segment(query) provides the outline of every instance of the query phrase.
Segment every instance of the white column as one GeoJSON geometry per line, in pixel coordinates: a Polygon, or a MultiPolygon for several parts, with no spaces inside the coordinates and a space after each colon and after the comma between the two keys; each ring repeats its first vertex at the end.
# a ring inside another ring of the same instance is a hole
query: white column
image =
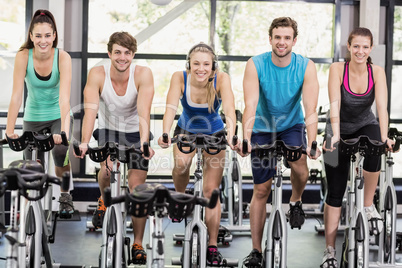
{"type": "Polygon", "coordinates": [[[58,0],[56,1],[49,1],[49,10],[54,16],[56,21],[58,40],[58,48],[64,49],[64,36],[65,16],[65,0],[58,0]]]}
{"type": "Polygon", "coordinates": [[[378,45],[379,39],[380,14],[380,0],[361,0],[360,3],[360,16],[359,25],[366,28],[370,29],[373,35],[374,41],[374,46],[378,45]]]}

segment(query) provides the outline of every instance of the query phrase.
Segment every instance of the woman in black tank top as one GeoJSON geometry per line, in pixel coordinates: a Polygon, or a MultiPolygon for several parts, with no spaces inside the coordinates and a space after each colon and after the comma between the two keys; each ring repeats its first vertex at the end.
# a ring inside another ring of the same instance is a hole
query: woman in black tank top
{"type": "MultiPolygon", "coordinates": [[[[324,218],[325,224],[326,246],[322,263],[320,267],[325,268],[338,267],[335,253],[336,236],[341,212],[342,199],[346,188],[349,170],[349,160],[338,156],[337,144],[340,139],[349,139],[362,135],[366,135],[371,139],[386,142],[391,150],[393,142],[387,139],[388,125],[387,98],[387,87],[384,69],[379,66],[373,64],[369,55],[373,46],[373,37],[369,29],[363,28],[357,28],[350,33],[347,44],[348,56],[345,63],[341,62],[333,63],[330,68],[328,86],[330,106],[330,122],[327,126],[327,134],[333,135],[329,149],[325,150],[326,141],[323,143],[325,167],[328,185],[328,195],[325,201],[324,218]],[[375,99],[378,118],[378,122],[371,108],[375,99]]],[[[380,233],[383,228],[381,218],[373,205],[373,198],[377,186],[381,161],[381,157],[365,157],[364,162],[365,192],[364,209],[368,219],[377,220],[377,229],[374,233],[380,233]]]]}

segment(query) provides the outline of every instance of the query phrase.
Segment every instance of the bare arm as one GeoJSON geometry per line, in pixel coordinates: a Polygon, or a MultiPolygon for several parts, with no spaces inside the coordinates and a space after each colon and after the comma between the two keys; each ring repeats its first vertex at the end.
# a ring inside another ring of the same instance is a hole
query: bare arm
{"type": "Polygon", "coordinates": [[[236,149],[235,148],[232,143],[232,139],[235,133],[236,121],[235,106],[234,101],[234,97],[231,85],[230,76],[226,73],[220,72],[217,79],[218,83],[217,88],[220,93],[222,101],[222,107],[225,115],[226,121],[227,135],[227,139],[229,144],[232,149],[236,149]]]}
{"type": "MultiPolygon", "coordinates": [[[[307,151],[309,156],[315,159],[319,156],[319,153],[312,157],[310,154],[310,150],[312,142],[316,140],[317,128],[318,123],[317,106],[319,91],[319,87],[316,68],[314,62],[310,60],[307,67],[304,77],[302,92],[302,96],[303,104],[305,112],[305,121],[307,133],[307,138],[308,146],[307,151]]],[[[317,153],[319,150],[317,147],[317,153]]]]}
{"type": "MultiPolygon", "coordinates": [[[[373,69],[375,76],[375,97],[376,105],[379,121],[381,135],[381,139],[383,142],[388,141],[388,113],[387,109],[388,95],[387,85],[386,81],[386,77],[384,69],[378,66],[373,65],[373,69]]],[[[387,144],[390,149],[392,148],[390,143],[387,144]]]]}
{"type": "Polygon", "coordinates": [[[24,50],[18,52],[15,59],[13,77],[13,85],[11,98],[8,110],[7,121],[6,133],[9,137],[15,138],[17,137],[16,133],[14,136],[15,124],[17,119],[19,110],[21,106],[23,98],[24,84],[24,78],[25,78],[28,59],[28,50],[24,50]]]}
{"type": "Polygon", "coordinates": [[[69,134],[70,124],[70,99],[71,87],[72,71],[72,67],[71,58],[67,52],[60,50],[59,55],[60,84],[59,95],[59,102],[61,117],[61,131],[65,131],[68,139],[69,134]]]}
{"type": "Polygon", "coordinates": [[[340,140],[340,109],[341,97],[340,90],[342,79],[342,69],[343,63],[333,63],[330,67],[329,73],[328,86],[328,90],[330,105],[330,119],[333,135],[331,142],[332,143],[330,147],[333,149],[333,144],[340,140]]]}
{"type": "MultiPolygon", "coordinates": [[[[243,114],[242,125],[243,123],[243,139],[247,139],[250,142],[252,131],[254,125],[255,119],[255,115],[258,103],[259,97],[259,83],[258,74],[254,63],[252,59],[249,59],[246,65],[243,81],[243,88],[244,94],[245,108],[243,114]]],[[[252,150],[250,145],[249,147],[248,153],[252,150]]],[[[239,153],[244,156],[241,152],[239,153]]]]}
{"type": "MultiPolygon", "coordinates": [[[[137,107],[139,118],[139,129],[141,141],[141,147],[144,142],[149,142],[150,124],[150,114],[154,92],[154,81],[152,71],[148,67],[138,66],[135,69],[135,75],[134,73],[135,80],[139,82],[137,88],[138,92],[137,103],[137,107]]],[[[153,156],[154,152],[150,147],[150,155],[149,159],[153,156]]]]}
{"type": "Polygon", "coordinates": [[[81,143],[80,147],[82,152],[80,157],[83,158],[87,149],[87,145],[90,141],[94,126],[96,117],[99,107],[100,94],[100,90],[103,85],[104,76],[105,76],[102,66],[98,66],[91,69],[88,75],[87,81],[86,85],[84,89],[84,112],[85,112],[82,125],[82,132],[81,143]]]}
{"type": "MultiPolygon", "coordinates": [[[[182,88],[184,81],[183,72],[179,71],[173,74],[171,79],[170,84],[169,90],[167,96],[165,113],[163,119],[163,133],[170,135],[171,126],[172,126],[176,113],[179,103],[180,97],[182,93],[182,88]]],[[[162,138],[158,138],[158,144],[163,148],[167,148],[170,143],[170,138],[167,144],[163,142],[162,138]]]]}

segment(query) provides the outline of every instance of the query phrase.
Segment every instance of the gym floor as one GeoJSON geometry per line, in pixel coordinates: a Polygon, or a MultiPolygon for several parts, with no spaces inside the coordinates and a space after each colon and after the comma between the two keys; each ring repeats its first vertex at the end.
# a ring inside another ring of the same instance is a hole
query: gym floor
{"type": "MultiPolygon", "coordinates": [[[[89,231],[86,226],[86,222],[91,220],[91,216],[86,212],[82,212],[76,215],[72,220],[64,221],[58,221],[55,243],[51,245],[53,256],[56,263],[61,263],[65,267],[71,266],[86,267],[97,267],[102,237],[101,231],[89,231]]],[[[324,235],[316,231],[316,225],[322,224],[322,216],[317,216],[309,215],[301,230],[293,229],[288,228],[288,268],[318,268],[321,262],[323,251],[325,247],[325,240],[324,235]]],[[[239,263],[238,267],[242,267],[243,258],[246,257],[252,248],[250,232],[249,231],[233,233],[233,241],[226,246],[219,244],[218,246],[224,258],[233,259],[238,259],[239,263]]],[[[182,246],[176,245],[173,239],[173,234],[184,232],[184,221],[180,223],[171,223],[168,219],[164,219],[163,228],[165,235],[165,251],[166,267],[171,267],[171,258],[180,256],[182,250],[182,246]]],[[[0,257],[4,257],[7,251],[8,243],[3,236],[0,240],[0,257]]],[[[339,234],[337,240],[337,255],[339,261],[342,245],[343,235],[339,234]]],[[[145,231],[144,245],[149,242],[148,224],[145,231]]],[[[402,220],[398,218],[398,233],[402,224],[402,220]]],[[[402,254],[397,254],[397,261],[402,262],[402,254]]],[[[0,267],[5,267],[5,262],[0,260],[0,267]]],[[[222,226],[227,225],[226,219],[222,219],[222,226]]],[[[129,231],[128,234],[132,242],[132,232],[129,231]]],[[[249,225],[249,221],[246,219],[243,225],[249,225]]],[[[129,267],[145,267],[145,265],[141,266],[132,266],[129,267]]]]}

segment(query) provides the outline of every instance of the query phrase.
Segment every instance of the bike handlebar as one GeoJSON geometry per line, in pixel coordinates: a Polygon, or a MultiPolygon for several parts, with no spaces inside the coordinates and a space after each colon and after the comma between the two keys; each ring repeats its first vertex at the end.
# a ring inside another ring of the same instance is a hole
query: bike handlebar
{"type": "MultiPolygon", "coordinates": [[[[279,154],[285,157],[288,161],[294,161],[298,160],[301,156],[301,154],[307,154],[306,150],[301,146],[298,147],[294,146],[289,146],[285,144],[282,140],[276,140],[273,144],[265,145],[258,145],[252,147],[252,151],[256,151],[261,157],[265,156],[270,153],[274,153],[279,154]]],[[[248,140],[243,138],[242,147],[242,153],[244,154],[248,152],[248,140]]],[[[317,149],[317,142],[313,141],[311,146],[310,153],[311,156],[315,156],[317,149]]]]}
{"type": "Polygon", "coordinates": [[[349,156],[359,153],[362,155],[366,155],[379,156],[385,153],[387,147],[387,143],[374,140],[371,140],[367,135],[362,135],[357,138],[351,139],[346,140],[340,139],[339,144],[339,148],[340,152],[344,155],[349,156]]]}
{"type": "Polygon", "coordinates": [[[168,213],[171,218],[183,218],[189,216],[192,212],[196,204],[213,209],[216,205],[219,197],[219,189],[214,189],[210,199],[189,194],[176,192],[177,191],[170,190],[163,185],[159,184],[149,184],[145,183],[137,186],[130,195],[130,193],[116,197],[111,197],[111,191],[109,187],[104,190],[104,204],[108,207],[114,204],[125,202],[126,209],[129,214],[135,217],[144,217],[154,212],[158,212],[163,216],[164,209],[167,208],[168,213]]]}
{"type": "MultiPolygon", "coordinates": [[[[114,142],[106,142],[103,146],[93,147],[88,146],[88,150],[86,152],[89,156],[92,161],[100,163],[106,160],[109,156],[113,157],[112,162],[116,159],[123,163],[127,163],[131,160],[132,154],[142,155],[143,153],[145,157],[148,157],[150,154],[148,141],[143,143],[143,151],[132,146],[128,146],[120,145],[114,142]]],[[[74,153],[78,156],[81,155],[81,150],[80,150],[78,141],[74,141],[73,144],[74,153]]]]}
{"type": "MultiPolygon", "coordinates": [[[[226,148],[227,142],[225,141],[223,136],[218,137],[212,135],[197,133],[199,134],[185,134],[179,135],[171,139],[171,143],[177,143],[178,149],[183,153],[188,154],[192,152],[197,148],[200,148],[206,151],[209,155],[214,155],[218,154],[221,150],[226,148]],[[184,149],[188,147],[188,150],[184,149]]],[[[164,143],[168,143],[168,134],[163,132],[162,139],[164,143]]]]}
{"type": "Polygon", "coordinates": [[[30,160],[16,160],[11,163],[8,169],[4,169],[0,171],[0,182],[1,188],[0,193],[4,190],[19,190],[19,193],[28,200],[32,201],[36,201],[42,198],[46,195],[48,187],[50,183],[60,185],[63,190],[68,191],[70,180],[70,172],[64,172],[62,178],[63,179],[43,173],[43,168],[38,162],[30,160]],[[29,190],[36,190],[39,194],[36,196],[29,196],[29,190]]]}
{"type": "MultiPolygon", "coordinates": [[[[25,131],[22,135],[17,138],[11,138],[6,135],[6,139],[2,139],[0,142],[1,145],[8,144],[10,148],[14,151],[21,151],[25,149],[29,144],[34,145],[40,151],[44,152],[49,151],[53,149],[55,144],[54,145],[53,135],[49,133],[42,134],[37,132],[29,131],[25,131]]],[[[69,144],[66,134],[63,130],[60,134],[62,139],[62,145],[68,146],[69,144]]]]}

